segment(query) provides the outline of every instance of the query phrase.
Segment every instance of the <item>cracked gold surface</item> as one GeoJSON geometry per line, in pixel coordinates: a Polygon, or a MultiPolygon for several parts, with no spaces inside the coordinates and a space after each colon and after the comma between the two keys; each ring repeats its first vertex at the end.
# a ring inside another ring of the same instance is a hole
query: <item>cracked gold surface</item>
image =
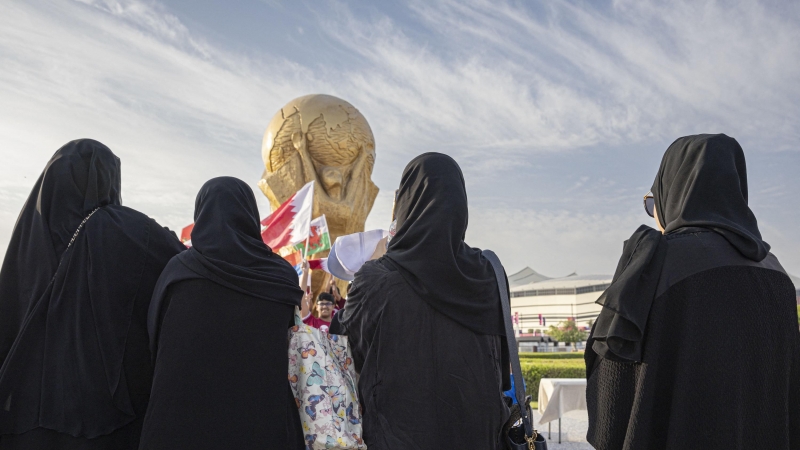
{"type": "MultiPolygon", "coordinates": [[[[370,126],[362,114],[348,102],[330,95],[315,94],[300,97],[291,101],[278,111],[269,123],[262,142],[262,157],[265,167],[264,174],[258,184],[269,200],[273,210],[309,181],[315,181],[313,217],[326,215],[332,242],[339,236],[363,231],[365,222],[379,190],[371,179],[375,158],[375,141],[370,126]]],[[[320,292],[324,276],[315,273],[311,280],[315,295],[320,292]]],[[[340,289],[344,292],[345,283],[341,283],[340,289]]]]}

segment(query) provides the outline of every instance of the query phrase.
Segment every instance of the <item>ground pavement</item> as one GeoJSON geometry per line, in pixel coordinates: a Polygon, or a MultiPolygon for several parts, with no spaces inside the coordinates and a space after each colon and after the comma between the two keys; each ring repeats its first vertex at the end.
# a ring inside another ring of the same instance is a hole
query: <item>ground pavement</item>
{"type": "Polygon", "coordinates": [[[562,418],[561,431],[562,429],[562,443],[558,445],[558,420],[551,422],[552,435],[548,437],[547,424],[541,425],[538,422],[542,415],[536,410],[534,410],[534,427],[548,439],[548,450],[590,450],[594,448],[587,443],[585,438],[588,427],[588,418],[587,411],[571,411],[565,414],[562,418]]]}

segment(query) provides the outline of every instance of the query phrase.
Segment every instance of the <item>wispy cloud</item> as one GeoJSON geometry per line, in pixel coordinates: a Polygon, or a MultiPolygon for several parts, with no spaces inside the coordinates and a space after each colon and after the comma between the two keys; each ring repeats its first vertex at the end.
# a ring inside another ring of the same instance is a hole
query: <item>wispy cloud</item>
{"type": "MultiPolygon", "coordinates": [[[[422,151],[440,150],[455,156],[465,169],[472,202],[470,237],[474,244],[496,248],[514,269],[531,263],[549,264],[555,274],[572,270],[610,272],[617,261],[620,241],[640,222],[637,199],[649,185],[640,163],[657,164],[658,155],[674,137],[697,132],[729,132],[740,140],[750,156],[782,150],[799,156],[800,132],[800,6],[735,0],[727,2],[527,2],[475,0],[410,1],[402,19],[374,9],[358,12],[339,2],[313,3],[313,10],[297,11],[307,6],[267,3],[279,15],[290,9],[308,20],[290,28],[302,42],[317,39],[331,44],[306,47],[308,55],[285,52],[278,45],[247,52],[231,48],[193,27],[165,3],[137,0],[82,0],[73,2],[38,0],[6,2],[0,19],[0,141],[5,163],[0,168],[0,248],[4,246],[23,200],[49,155],[67,140],[89,136],[107,143],[123,160],[124,200],[174,228],[189,222],[196,190],[209,177],[232,174],[254,184],[261,174],[260,140],[272,115],[291,98],[319,91],[341,96],[357,106],[370,121],[379,147],[374,179],[383,190],[368,225],[386,227],[394,188],[406,161],[422,151]],[[652,149],[633,162],[630,148],[652,149]]],[[[800,244],[788,231],[800,218],[785,212],[761,223],[795,254],[800,244]]],[[[776,203],[776,179],[800,187],[785,163],[773,176],[754,180],[760,200],[776,203]]],[[[789,267],[800,273],[800,257],[787,256],[789,267]]],[[[264,215],[268,203],[257,193],[264,215]]]]}
{"type": "MultiPolygon", "coordinates": [[[[778,148],[792,148],[786,142],[797,143],[798,131],[789,125],[800,120],[800,87],[793,81],[800,76],[800,31],[797,5],[771,9],[755,2],[674,2],[658,5],[647,2],[616,1],[610,6],[599,6],[595,3],[543,2],[531,11],[527,4],[475,0],[469,1],[412,2],[413,7],[434,35],[441,56],[424,68],[425,57],[413,65],[415,71],[426,73],[429,65],[433,79],[440,79],[437,68],[448,65],[447,73],[456,76],[442,80],[447,88],[435,90],[441,95],[468,105],[494,106],[487,108],[465,107],[468,116],[478,113],[477,126],[466,136],[484,142],[507,142],[486,131],[505,129],[518,145],[528,149],[567,149],[582,145],[615,144],[654,138],[663,139],[700,130],[732,129],[744,138],[773,136],[778,148]]],[[[402,45],[377,37],[382,52],[374,62],[411,59],[413,44],[402,45]]],[[[425,85],[417,90],[424,99],[428,83],[406,78],[408,86],[425,85]]],[[[397,73],[389,68],[384,73],[397,73]]]]}
{"type": "MultiPolygon", "coordinates": [[[[175,226],[190,219],[194,194],[205,179],[222,174],[235,174],[254,182],[260,174],[260,137],[274,110],[289,96],[304,94],[308,88],[325,89],[325,84],[309,79],[303,69],[278,57],[254,61],[238,55],[230,56],[192,36],[176,17],[164,13],[160,7],[138,2],[108,2],[88,4],[58,3],[43,5],[13,3],[4,8],[0,33],[0,51],[5,64],[0,79],[2,125],[0,131],[7,156],[17,156],[3,174],[12,179],[37,174],[51,153],[69,139],[90,136],[105,142],[123,158],[124,199],[175,226]]],[[[28,182],[19,182],[20,189],[30,189],[28,182]]]]}

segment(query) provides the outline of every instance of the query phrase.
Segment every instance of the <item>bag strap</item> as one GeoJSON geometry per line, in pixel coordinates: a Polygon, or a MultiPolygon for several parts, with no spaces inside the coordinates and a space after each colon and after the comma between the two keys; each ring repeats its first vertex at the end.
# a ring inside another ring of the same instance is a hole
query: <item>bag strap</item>
{"type": "MultiPolygon", "coordinates": [[[[100,209],[100,207],[97,207],[89,213],[82,221],[77,228],[71,239],[68,244],[67,248],[68,250],[79,234],[81,230],[85,224],[96,211],[100,209]]],[[[66,248],[65,251],[66,253],[66,248]]]]}
{"type": "Polygon", "coordinates": [[[97,207],[89,213],[82,221],[79,225],[76,230],[63,253],[59,261],[59,263],[54,274],[49,283],[53,283],[57,275],[61,265],[69,249],[78,236],[80,232],[85,224],[96,211],[100,209],[100,207],[97,207]]]}
{"type": "Polygon", "coordinates": [[[520,414],[524,427],[526,437],[531,438],[533,434],[531,419],[528,414],[528,408],[525,407],[525,399],[524,384],[518,352],[517,342],[511,321],[510,301],[508,295],[508,291],[507,282],[504,269],[499,259],[495,253],[490,250],[483,250],[482,253],[490,262],[494,270],[500,295],[505,332],[509,357],[512,367],[512,374],[515,378],[514,383],[516,400],[520,408],[520,414]],[[517,376],[521,380],[516,380],[517,376]]]}

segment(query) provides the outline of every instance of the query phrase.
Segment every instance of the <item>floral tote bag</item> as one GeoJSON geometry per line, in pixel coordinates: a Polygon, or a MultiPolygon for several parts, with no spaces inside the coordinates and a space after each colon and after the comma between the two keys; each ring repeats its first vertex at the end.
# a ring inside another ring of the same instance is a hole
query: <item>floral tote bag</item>
{"type": "Polygon", "coordinates": [[[367,448],[362,439],[361,414],[357,396],[356,377],[346,336],[333,335],[302,323],[299,309],[295,308],[295,326],[290,329],[288,350],[289,362],[288,375],[292,391],[300,413],[306,447],[309,450],[334,449],[346,450],[367,448]]]}

